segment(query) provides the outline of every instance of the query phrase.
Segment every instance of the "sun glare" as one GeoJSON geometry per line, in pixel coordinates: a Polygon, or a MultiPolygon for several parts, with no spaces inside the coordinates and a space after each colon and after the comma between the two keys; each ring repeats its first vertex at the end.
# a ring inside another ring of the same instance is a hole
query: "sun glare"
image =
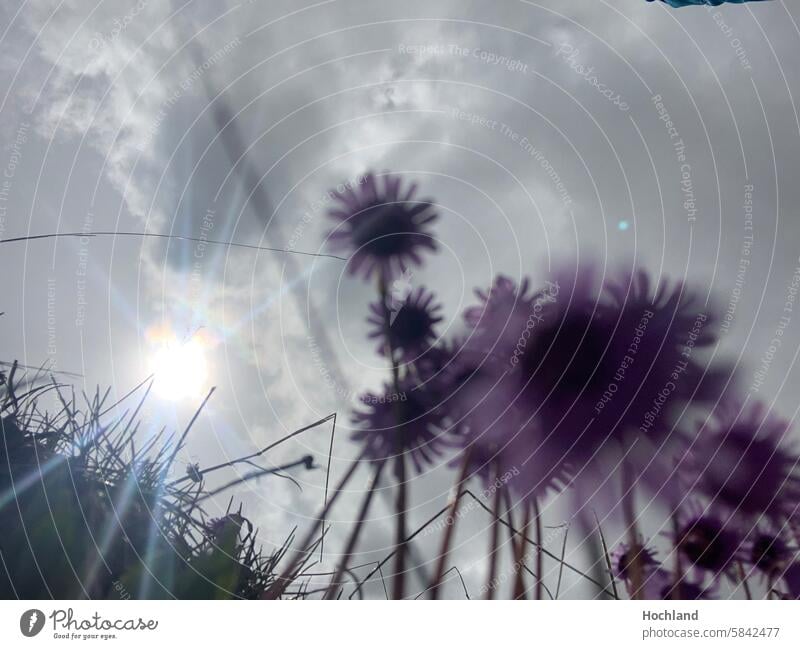
{"type": "Polygon", "coordinates": [[[206,353],[208,346],[201,334],[196,334],[187,339],[182,339],[173,332],[161,330],[148,336],[155,345],[150,360],[150,370],[154,376],[153,391],[162,398],[175,401],[184,399],[201,397],[207,388],[209,371],[206,353]]]}

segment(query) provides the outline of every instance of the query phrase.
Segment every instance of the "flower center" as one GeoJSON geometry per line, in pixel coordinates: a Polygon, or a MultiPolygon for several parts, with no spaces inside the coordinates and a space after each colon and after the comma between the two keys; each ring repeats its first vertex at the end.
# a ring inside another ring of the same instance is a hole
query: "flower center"
{"type": "Polygon", "coordinates": [[[431,320],[426,310],[415,305],[404,305],[397,313],[395,318],[390,327],[390,332],[399,346],[404,347],[417,345],[424,342],[429,338],[431,331],[431,320]]]}
{"type": "Polygon", "coordinates": [[[416,228],[401,206],[384,204],[378,204],[367,208],[356,216],[353,220],[352,231],[353,240],[358,247],[362,247],[368,250],[370,254],[383,257],[393,256],[405,251],[409,233],[415,232],[416,228]]]}
{"type": "Polygon", "coordinates": [[[695,565],[708,570],[716,571],[725,568],[731,559],[734,552],[727,534],[717,523],[703,519],[699,519],[686,528],[681,536],[679,546],[682,551],[695,565]]]}

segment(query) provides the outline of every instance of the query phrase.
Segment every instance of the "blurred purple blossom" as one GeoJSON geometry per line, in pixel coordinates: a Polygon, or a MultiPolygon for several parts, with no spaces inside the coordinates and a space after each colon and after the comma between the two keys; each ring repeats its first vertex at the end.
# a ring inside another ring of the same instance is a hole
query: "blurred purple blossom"
{"type": "Polygon", "coordinates": [[[351,440],[364,445],[367,458],[373,462],[384,461],[403,453],[408,455],[418,473],[422,472],[424,465],[433,463],[445,450],[453,445],[448,436],[447,423],[444,409],[432,399],[426,391],[419,389],[418,383],[410,379],[404,379],[399,382],[399,392],[387,384],[382,394],[367,392],[359,398],[364,408],[355,410],[351,418],[357,429],[351,436],[351,440]]]}
{"type": "Polygon", "coordinates": [[[695,486],[716,504],[749,520],[764,516],[777,523],[795,515],[800,499],[800,457],[784,443],[789,431],[789,423],[769,412],[763,404],[753,403],[743,406],[737,402],[725,401],[715,409],[712,416],[700,429],[685,462],[695,486]]]}

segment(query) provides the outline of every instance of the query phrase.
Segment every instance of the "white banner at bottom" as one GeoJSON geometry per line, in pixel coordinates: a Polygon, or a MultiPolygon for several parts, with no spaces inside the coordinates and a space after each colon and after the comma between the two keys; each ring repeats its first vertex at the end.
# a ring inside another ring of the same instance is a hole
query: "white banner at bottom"
{"type": "Polygon", "coordinates": [[[3,647],[87,646],[97,642],[116,647],[167,646],[230,647],[237,643],[266,647],[344,646],[350,649],[455,646],[459,649],[496,647],[522,641],[527,646],[627,647],[632,646],[765,647],[800,647],[800,603],[785,601],[649,602],[507,602],[449,601],[286,602],[132,601],[0,601],[0,640],[3,647]]]}

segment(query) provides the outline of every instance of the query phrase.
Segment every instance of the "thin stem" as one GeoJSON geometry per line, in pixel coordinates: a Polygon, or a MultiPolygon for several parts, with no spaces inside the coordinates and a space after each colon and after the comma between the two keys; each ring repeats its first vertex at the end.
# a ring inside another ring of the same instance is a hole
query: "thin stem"
{"type": "Polygon", "coordinates": [[[746,575],[744,567],[741,560],[737,560],[736,564],[739,575],[740,581],[744,589],[747,600],[753,600],[752,594],[746,575]]]}
{"type": "Polygon", "coordinates": [[[406,567],[407,544],[406,540],[407,520],[407,493],[405,459],[403,452],[398,452],[395,458],[395,475],[397,483],[397,491],[395,503],[396,515],[396,529],[395,544],[397,548],[393,586],[393,599],[404,599],[404,586],[406,567]]]}
{"type": "Polygon", "coordinates": [[[642,569],[638,530],[637,529],[634,505],[634,488],[632,472],[627,462],[623,462],[622,467],[623,493],[622,502],[625,521],[627,528],[629,551],[632,555],[628,568],[631,582],[631,599],[642,599],[643,573],[642,569]]]}
{"type": "MultiPolygon", "coordinates": [[[[395,564],[395,573],[393,583],[393,599],[404,599],[405,589],[406,558],[408,551],[406,543],[407,529],[407,490],[406,479],[405,450],[402,439],[397,435],[395,454],[394,472],[397,483],[397,492],[395,501],[396,521],[395,545],[397,549],[395,564]]],[[[379,293],[384,321],[384,332],[386,339],[386,345],[391,368],[393,387],[396,395],[400,395],[400,383],[399,368],[396,358],[391,333],[391,316],[387,302],[388,295],[387,278],[382,271],[379,277],[379,293]]],[[[400,425],[402,421],[399,402],[395,400],[394,407],[396,423],[400,425]]]]}
{"type": "Polygon", "coordinates": [[[353,461],[320,514],[315,517],[314,523],[286,568],[267,591],[263,594],[262,599],[277,599],[291,582],[294,577],[294,573],[304,556],[305,557],[314,537],[322,522],[327,516],[348,482],[352,477],[364,456],[366,451],[362,451],[361,455],[353,461]]]}
{"type": "MultiPolygon", "coordinates": [[[[492,511],[493,519],[491,527],[491,534],[488,575],[487,580],[485,598],[489,600],[493,599],[495,594],[496,586],[495,582],[497,573],[497,557],[499,549],[500,527],[501,488],[495,488],[492,511]]],[[[499,472],[496,468],[494,476],[498,476],[499,472]]]]}
{"type": "MultiPolygon", "coordinates": [[[[269,451],[292,438],[300,434],[331,420],[335,421],[336,413],[333,413],[325,417],[294,431],[254,453],[198,471],[196,476],[203,477],[210,473],[242,463],[248,463],[252,460],[260,457],[269,451]]],[[[167,485],[169,487],[173,487],[184,482],[192,480],[192,477],[187,475],[177,479],[167,485]]]]}
{"type": "Polygon", "coordinates": [[[616,584],[616,578],[615,578],[610,556],[608,550],[608,546],[606,542],[598,516],[595,511],[596,528],[599,537],[608,575],[614,596],[614,599],[619,599],[619,596],[616,584]]]}
{"type": "Polygon", "coordinates": [[[448,514],[445,520],[445,529],[436,569],[434,577],[430,587],[431,595],[431,599],[437,599],[439,594],[440,587],[446,568],[447,561],[454,534],[456,521],[456,510],[461,497],[464,484],[467,480],[470,463],[470,450],[468,447],[463,453],[462,465],[459,474],[448,508],[448,514]]]}
{"type": "MultiPolygon", "coordinates": [[[[681,559],[681,552],[679,546],[674,549],[675,555],[675,584],[672,589],[672,599],[681,599],[680,586],[683,582],[683,569],[681,559]]],[[[673,513],[672,519],[673,529],[673,535],[676,540],[679,540],[680,528],[676,509],[673,513]]],[[[679,545],[677,542],[675,546],[679,545]]]]}
{"type": "Polygon", "coordinates": [[[542,534],[541,516],[538,502],[538,498],[534,498],[533,504],[535,527],[535,538],[537,545],[536,551],[537,555],[536,569],[537,577],[535,596],[536,600],[542,600],[543,572],[542,534]]]}
{"type": "MultiPolygon", "coordinates": [[[[515,557],[515,565],[522,567],[524,563],[526,548],[524,537],[527,536],[531,521],[530,509],[526,504],[524,508],[522,534],[522,538],[518,539],[515,557]]],[[[518,569],[516,575],[513,596],[515,600],[524,599],[526,590],[523,570],[518,569]]],[[[537,582],[537,588],[541,588],[541,573],[537,573],[535,577],[537,582]]],[[[539,535],[537,535],[536,541],[537,551],[541,548],[539,535]]],[[[541,556],[540,550],[537,555],[541,556]]]]}
{"type": "Polygon", "coordinates": [[[365,496],[360,509],[356,523],[351,532],[342,557],[341,562],[332,579],[329,587],[323,599],[334,599],[343,575],[353,554],[359,538],[360,533],[369,510],[370,504],[379,482],[381,474],[386,463],[387,462],[383,461],[376,466],[374,475],[365,496]]]}
{"type": "MultiPolygon", "coordinates": [[[[560,558],[546,549],[542,548],[543,553],[553,560],[557,561],[576,575],[599,587],[601,592],[611,597],[617,598],[598,581],[576,567],[560,558]]],[[[364,584],[368,582],[374,575],[379,573],[382,567],[393,558],[396,552],[394,550],[377,563],[375,568],[356,584],[356,589],[348,596],[350,600],[356,593],[360,594],[364,584]]],[[[405,540],[409,543],[423,532],[449,509],[449,505],[446,505],[430,517],[405,540]]],[[[513,527],[513,523],[499,518],[499,523],[508,530],[513,539],[519,534],[524,542],[535,546],[535,541],[523,535],[513,527]]],[[[483,502],[469,490],[465,489],[461,495],[468,496],[487,513],[491,514],[491,508],[483,502]]]]}
{"type": "Polygon", "coordinates": [[[506,509],[506,514],[508,521],[508,527],[509,539],[511,543],[512,557],[512,568],[515,572],[515,579],[517,572],[521,571],[522,564],[519,561],[518,557],[519,553],[518,548],[518,542],[523,548],[528,534],[524,532],[519,532],[515,529],[513,511],[511,500],[508,492],[503,492],[503,498],[506,509]],[[516,538],[520,535],[520,539],[516,538]]]}
{"type": "MultiPolygon", "coordinates": [[[[563,563],[566,550],[567,543],[569,531],[569,524],[567,524],[565,530],[564,537],[562,541],[561,560],[559,567],[558,578],[556,588],[555,597],[556,601],[559,598],[563,574],[564,563],[563,563]]],[[[612,579],[612,585],[614,585],[613,578],[612,579]]]]}

